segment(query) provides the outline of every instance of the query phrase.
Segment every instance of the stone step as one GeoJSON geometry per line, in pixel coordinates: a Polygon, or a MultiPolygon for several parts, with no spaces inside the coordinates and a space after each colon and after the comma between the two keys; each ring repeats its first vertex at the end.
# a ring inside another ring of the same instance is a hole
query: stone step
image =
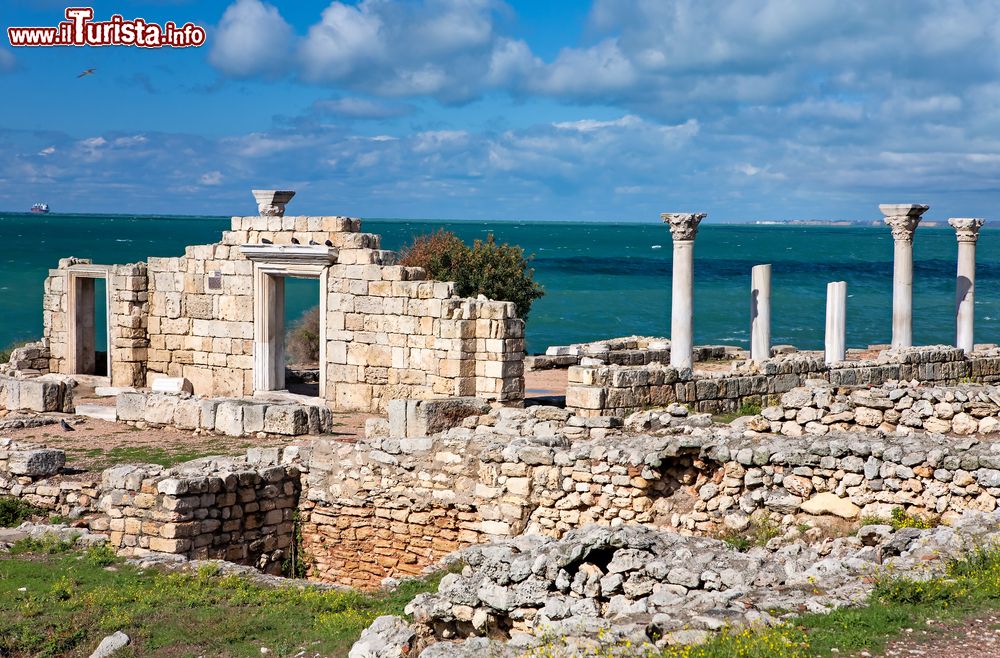
{"type": "Polygon", "coordinates": [[[96,404],[79,403],[75,405],[75,413],[80,416],[113,422],[117,420],[116,408],[111,406],[96,404]]]}

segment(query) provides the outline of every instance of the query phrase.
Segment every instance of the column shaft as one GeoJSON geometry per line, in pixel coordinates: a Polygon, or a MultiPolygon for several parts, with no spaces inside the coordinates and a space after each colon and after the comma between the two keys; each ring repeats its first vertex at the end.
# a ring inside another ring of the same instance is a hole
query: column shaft
{"type": "Polygon", "coordinates": [[[892,338],[891,345],[894,349],[912,346],[912,289],[913,275],[912,252],[912,241],[894,240],[893,304],[892,309],[892,338]]]}
{"type": "Polygon", "coordinates": [[[677,368],[692,368],[693,359],[693,240],[674,240],[673,246],[672,296],[671,307],[671,365],[677,368]]]}
{"type": "Polygon", "coordinates": [[[770,358],[771,340],[771,264],[753,266],[751,276],[751,359],[756,362],[761,362],[770,358]]]}
{"type": "Polygon", "coordinates": [[[958,242],[958,250],[956,288],[956,346],[968,354],[972,352],[974,347],[974,325],[975,255],[979,232],[985,221],[979,218],[951,218],[947,221],[955,229],[958,242]]]}
{"type": "Polygon", "coordinates": [[[847,284],[843,281],[828,283],[827,290],[825,348],[825,361],[827,365],[845,360],[846,354],[846,312],[847,284]]]}

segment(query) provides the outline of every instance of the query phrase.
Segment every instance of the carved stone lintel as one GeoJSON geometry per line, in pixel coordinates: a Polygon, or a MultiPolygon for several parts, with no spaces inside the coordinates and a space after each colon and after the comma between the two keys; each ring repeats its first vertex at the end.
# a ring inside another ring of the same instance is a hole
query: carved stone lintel
{"type": "Polygon", "coordinates": [[[663,222],[668,224],[674,241],[694,241],[700,221],[706,217],[707,213],[662,213],[661,218],[663,222]]]}
{"type": "Polygon", "coordinates": [[[929,206],[924,204],[883,204],[878,207],[885,217],[884,221],[890,228],[895,241],[912,242],[914,232],[921,218],[922,214],[928,210],[929,206]]]}
{"type": "Polygon", "coordinates": [[[977,243],[979,232],[985,221],[980,218],[949,218],[948,223],[956,230],[956,236],[958,243],[966,242],[977,243]]]}
{"type": "Polygon", "coordinates": [[[252,190],[253,195],[258,204],[258,211],[261,216],[267,216],[280,217],[284,215],[285,211],[285,206],[291,199],[295,195],[295,191],[285,190],[252,190]]]}

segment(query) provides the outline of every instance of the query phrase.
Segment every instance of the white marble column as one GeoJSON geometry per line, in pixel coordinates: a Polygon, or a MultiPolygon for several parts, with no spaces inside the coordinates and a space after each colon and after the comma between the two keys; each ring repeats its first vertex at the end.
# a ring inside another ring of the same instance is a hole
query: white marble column
{"type": "Polygon", "coordinates": [[[827,290],[825,343],[825,364],[830,364],[842,361],[846,358],[846,313],[847,283],[842,281],[828,283],[827,290]]]}
{"type": "Polygon", "coordinates": [[[660,218],[669,225],[673,241],[673,258],[671,316],[671,366],[678,368],[691,368],[693,361],[693,245],[699,223],[707,215],[703,213],[663,213],[660,218]]]}
{"type": "Polygon", "coordinates": [[[893,307],[892,305],[892,336],[891,347],[895,349],[912,346],[912,282],[913,278],[912,249],[913,235],[923,213],[929,208],[925,204],[883,204],[878,207],[885,217],[884,221],[891,229],[894,241],[893,307]]]}
{"type": "Polygon", "coordinates": [[[958,243],[957,275],[956,284],[956,346],[968,354],[972,352],[974,345],[974,300],[975,278],[975,253],[979,232],[984,223],[982,218],[952,218],[947,221],[955,230],[958,243]]]}
{"type": "Polygon", "coordinates": [[[751,276],[751,359],[755,362],[761,362],[770,358],[771,342],[771,264],[753,266],[751,276]]]}

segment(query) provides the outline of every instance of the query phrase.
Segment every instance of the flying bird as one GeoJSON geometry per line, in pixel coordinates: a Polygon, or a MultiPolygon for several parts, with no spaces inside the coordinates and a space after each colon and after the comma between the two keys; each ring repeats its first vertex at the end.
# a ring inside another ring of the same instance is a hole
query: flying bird
{"type": "Polygon", "coordinates": [[[95,73],[96,69],[97,68],[90,68],[86,69],[77,76],[78,78],[82,78],[89,75],[93,75],[95,73]]]}
{"type": "Polygon", "coordinates": [[[70,424],[65,421],[67,420],[60,420],[60,425],[64,432],[65,431],[70,432],[75,431],[75,427],[74,429],[70,424]]]}

